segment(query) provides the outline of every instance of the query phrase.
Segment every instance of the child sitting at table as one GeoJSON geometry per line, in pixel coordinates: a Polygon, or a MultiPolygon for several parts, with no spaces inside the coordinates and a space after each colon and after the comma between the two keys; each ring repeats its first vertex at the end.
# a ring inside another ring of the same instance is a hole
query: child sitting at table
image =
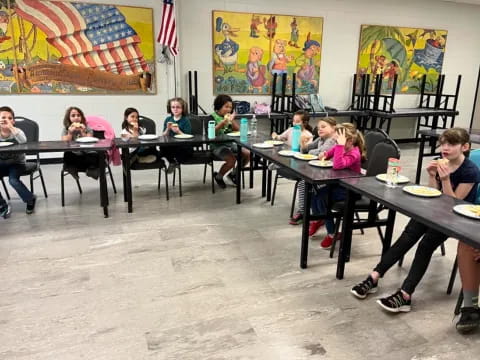
{"type": "MultiPolygon", "coordinates": [[[[86,172],[86,175],[95,179],[98,179],[98,152],[78,151],[66,151],[64,154],[63,164],[64,162],[64,170],[71,174],[74,178],[78,180],[78,172],[86,172]]],[[[62,141],[74,141],[82,137],[89,137],[93,136],[93,130],[87,126],[86,119],[82,110],[77,107],[72,106],[66,110],[63,122],[62,137],[62,141]]]]}
{"type": "MultiPolygon", "coordinates": [[[[10,153],[2,152],[0,155],[0,177],[8,176],[10,185],[13,187],[26,205],[26,213],[31,215],[34,211],[36,202],[36,197],[23,183],[20,179],[21,174],[25,171],[26,158],[24,153],[10,153]]],[[[24,133],[21,129],[15,127],[14,112],[10,107],[2,106],[0,109],[0,140],[17,144],[27,143],[27,139],[24,133]]],[[[0,212],[2,217],[7,218],[10,214],[10,208],[3,198],[0,200],[0,212]]]]}
{"type": "MultiPolygon", "coordinates": [[[[237,169],[234,169],[236,161],[237,148],[236,144],[232,142],[233,143],[215,144],[211,144],[210,146],[216,158],[226,161],[221,167],[219,171],[214,173],[215,182],[222,188],[227,188],[223,178],[232,168],[233,170],[227,175],[234,185],[236,184],[236,176],[240,175],[240,171],[236,171],[249,163],[250,153],[247,149],[242,148],[242,164],[237,164],[237,169]]],[[[215,135],[220,135],[227,134],[233,131],[239,131],[240,127],[235,119],[235,112],[232,113],[233,107],[233,101],[231,97],[227,95],[221,94],[216,97],[214,101],[214,112],[210,115],[215,122],[215,135]]]]}
{"type": "Polygon", "coordinates": [[[273,132],[271,136],[273,140],[278,140],[285,141],[290,147],[292,144],[293,130],[295,125],[299,125],[301,128],[301,138],[300,142],[304,147],[311,142],[313,137],[312,132],[312,128],[309,124],[309,120],[310,118],[309,113],[303,110],[298,110],[300,111],[295,112],[292,121],[292,127],[290,127],[280,134],[273,132]]]}
{"type": "MultiPolygon", "coordinates": [[[[186,102],[182,98],[176,97],[167,101],[167,113],[171,115],[165,119],[163,127],[163,135],[172,137],[176,135],[191,134],[192,130],[190,121],[188,117],[188,107],[186,102]]],[[[193,156],[193,147],[189,146],[170,146],[161,148],[161,153],[171,164],[168,169],[171,173],[174,169],[174,164],[184,162],[193,156]]]]}
{"type": "MultiPolygon", "coordinates": [[[[345,169],[349,169],[355,172],[361,173],[361,162],[366,157],[365,142],[363,136],[352,123],[345,123],[337,126],[335,136],[337,144],[329,150],[319,155],[319,159],[333,159],[333,170],[345,169]]],[[[327,204],[327,194],[331,197],[332,202],[338,202],[344,200],[346,196],[345,189],[337,185],[333,186],[324,186],[320,188],[315,188],[317,194],[312,197],[312,213],[315,215],[325,215],[328,213],[327,204]]],[[[309,225],[309,235],[312,237],[325,222],[327,234],[320,244],[322,248],[329,249],[333,242],[334,235],[334,222],[332,217],[328,216],[323,220],[311,221],[309,225]]]]}
{"type": "MultiPolygon", "coordinates": [[[[317,130],[318,136],[313,142],[302,142],[301,147],[302,153],[306,153],[317,156],[322,153],[331,149],[336,143],[336,141],[334,137],[336,125],[336,119],[332,117],[328,117],[318,120],[317,130]]],[[[289,223],[292,225],[296,225],[301,224],[303,220],[304,206],[305,183],[304,180],[300,180],[298,184],[297,193],[297,213],[290,219],[289,223]]]]}
{"type": "MultiPolygon", "coordinates": [[[[411,219],[395,244],[382,256],[381,260],[366,279],[352,288],[351,293],[359,299],[365,299],[368,295],[377,291],[379,279],[397,262],[422,238],[418,246],[409,272],[400,289],[392,295],[378,300],[377,303],[385,310],[396,313],[401,312],[407,312],[411,310],[411,299],[416,287],[420,282],[427,269],[434,250],[446,240],[448,236],[411,219]]],[[[441,148],[442,160],[432,160],[426,168],[429,176],[429,186],[440,190],[447,195],[470,202],[474,201],[477,189],[477,185],[480,181],[480,171],[476,165],[464,155],[469,151],[470,143],[469,135],[466,130],[459,128],[447,129],[440,137],[439,141],[441,148]]]]}

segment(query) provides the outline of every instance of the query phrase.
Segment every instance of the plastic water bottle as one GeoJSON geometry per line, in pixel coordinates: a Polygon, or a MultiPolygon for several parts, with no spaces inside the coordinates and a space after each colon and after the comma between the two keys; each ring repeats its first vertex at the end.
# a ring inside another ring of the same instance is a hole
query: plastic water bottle
{"type": "Polygon", "coordinates": [[[256,116],[254,113],[250,122],[250,131],[252,136],[256,137],[257,135],[257,121],[256,116]]]}
{"type": "Polygon", "coordinates": [[[215,120],[214,122],[213,120],[208,122],[208,135],[207,133],[208,139],[214,139],[216,137],[215,132],[215,120]]]}
{"type": "Polygon", "coordinates": [[[294,151],[299,152],[300,150],[301,129],[300,125],[296,125],[294,126],[293,127],[292,134],[292,138],[291,147],[292,151],[294,151]]]}
{"type": "Polygon", "coordinates": [[[241,118],[240,123],[240,139],[242,142],[246,142],[248,139],[248,120],[245,118],[241,118]]]}
{"type": "Polygon", "coordinates": [[[386,177],[386,183],[387,187],[395,188],[397,186],[398,178],[398,173],[400,168],[399,165],[399,159],[393,158],[389,158],[388,161],[388,165],[386,177]]]}

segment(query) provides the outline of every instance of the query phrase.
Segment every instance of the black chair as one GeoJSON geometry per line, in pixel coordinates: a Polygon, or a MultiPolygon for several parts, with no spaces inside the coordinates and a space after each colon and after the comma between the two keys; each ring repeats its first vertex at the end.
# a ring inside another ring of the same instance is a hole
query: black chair
{"type": "MultiPolygon", "coordinates": [[[[366,176],[375,176],[386,172],[388,165],[388,158],[392,157],[396,158],[400,158],[400,149],[393,139],[389,138],[377,143],[371,151],[370,160],[367,167],[366,176]]],[[[345,202],[338,202],[333,205],[332,210],[337,219],[335,226],[335,234],[339,231],[344,209],[345,202]]],[[[361,196],[355,203],[355,212],[360,213],[370,212],[371,208],[371,201],[361,196]]],[[[335,251],[336,242],[336,238],[335,236],[330,251],[330,257],[332,258],[335,251]]],[[[377,219],[379,213],[384,209],[382,206],[378,206],[375,210],[377,219]]],[[[384,238],[380,226],[377,227],[378,232],[383,244],[384,238]]]]}
{"type": "MultiPolygon", "coordinates": [[[[150,170],[157,169],[159,170],[158,177],[158,190],[160,190],[161,182],[161,171],[163,168],[165,175],[165,179],[166,199],[169,200],[168,178],[167,169],[164,161],[157,157],[157,160],[152,163],[140,163],[136,161],[131,164],[131,170],[150,170]]],[[[143,116],[139,116],[139,126],[145,128],[147,134],[156,134],[156,125],[153,119],[143,116]]]]}
{"type": "MultiPolygon", "coordinates": [[[[187,160],[180,162],[175,168],[173,175],[173,186],[175,186],[176,172],[178,169],[179,191],[180,196],[182,196],[182,188],[181,169],[181,165],[204,165],[203,183],[206,184],[206,178],[207,166],[210,166],[211,170],[211,183],[212,193],[215,193],[214,176],[214,168],[213,164],[214,158],[213,153],[209,150],[207,146],[203,145],[194,146],[194,152],[192,157],[187,160]]],[[[190,118],[192,133],[192,135],[203,135],[204,131],[204,127],[203,120],[199,117],[195,116],[191,116],[190,118]]]]}
{"type": "MultiPolygon", "coordinates": [[[[65,205],[65,200],[64,179],[65,177],[70,174],[68,170],[64,166],[61,171],[61,203],[63,208],[65,205]]],[[[106,170],[109,175],[112,184],[112,188],[115,194],[117,193],[116,187],[111,169],[110,165],[110,161],[107,155],[106,157],[106,170]]],[[[93,130],[93,136],[99,139],[105,139],[104,131],[93,130]]],[[[84,193],[83,192],[78,178],[74,177],[80,194],[84,193]]]]}
{"type": "MultiPolygon", "coordinates": [[[[27,158],[25,168],[21,175],[22,176],[30,176],[30,189],[33,194],[34,192],[34,180],[39,179],[41,180],[43,190],[45,198],[48,197],[44,180],[42,171],[40,167],[40,159],[38,153],[27,152],[26,154],[27,158]],[[34,157],[30,160],[29,157],[34,157]],[[36,171],[39,174],[35,175],[36,171]]],[[[15,126],[20,129],[24,132],[28,142],[38,142],[39,138],[39,128],[38,124],[34,121],[30,119],[23,117],[16,116],[15,119],[15,126]]],[[[5,193],[6,197],[10,200],[10,196],[7,189],[3,176],[2,176],[1,180],[5,193]]]]}
{"type": "Polygon", "coordinates": [[[365,133],[364,138],[365,138],[366,154],[367,159],[365,161],[362,165],[363,169],[367,169],[371,155],[376,144],[389,138],[389,136],[384,130],[380,129],[376,129],[370,130],[365,133]]]}

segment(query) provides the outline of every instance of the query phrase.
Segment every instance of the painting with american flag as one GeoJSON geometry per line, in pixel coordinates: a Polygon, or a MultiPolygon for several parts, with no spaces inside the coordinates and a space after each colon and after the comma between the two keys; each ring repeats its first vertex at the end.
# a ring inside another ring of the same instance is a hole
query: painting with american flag
{"type": "Polygon", "coordinates": [[[155,65],[153,31],[153,9],[144,8],[51,0],[0,0],[0,94],[15,93],[92,93],[111,94],[115,93],[140,94],[152,94],[156,92],[154,83],[155,65]]]}

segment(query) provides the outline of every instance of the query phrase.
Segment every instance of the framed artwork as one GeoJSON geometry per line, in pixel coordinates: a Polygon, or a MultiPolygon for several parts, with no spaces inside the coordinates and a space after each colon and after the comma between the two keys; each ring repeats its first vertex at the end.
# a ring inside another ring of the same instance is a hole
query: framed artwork
{"type": "Polygon", "coordinates": [[[243,13],[220,11],[212,11],[212,34],[213,84],[214,94],[266,95],[271,93],[272,74],[278,74],[280,79],[282,74],[287,74],[287,92],[291,91],[292,85],[292,74],[296,72],[296,93],[301,94],[318,93],[323,25],[323,17],[307,17],[291,15],[279,15],[252,13],[243,13]]]}
{"type": "Polygon", "coordinates": [[[148,8],[96,4],[71,1],[29,0],[0,0],[0,94],[155,94],[155,57],[153,33],[153,10],[148,8]]]}
{"type": "Polygon", "coordinates": [[[447,37],[447,30],[442,30],[374,25],[361,25],[359,53],[358,57],[357,74],[383,74],[382,92],[392,91],[394,75],[398,75],[396,92],[406,94],[415,94],[420,93],[421,82],[424,75],[426,75],[426,91],[432,91],[436,89],[439,74],[441,74],[447,37]]]}

